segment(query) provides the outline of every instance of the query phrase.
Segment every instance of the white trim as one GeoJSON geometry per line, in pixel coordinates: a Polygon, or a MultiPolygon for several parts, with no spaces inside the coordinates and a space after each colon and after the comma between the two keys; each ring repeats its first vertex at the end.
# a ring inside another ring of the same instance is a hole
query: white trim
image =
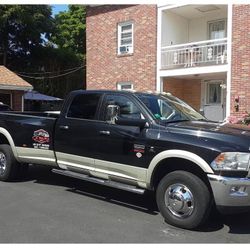
{"type": "Polygon", "coordinates": [[[55,157],[54,152],[53,150],[48,150],[31,148],[23,147],[16,147],[17,154],[20,161],[21,162],[27,163],[42,164],[53,166],[56,166],[56,161],[55,157]]]}
{"type": "Polygon", "coordinates": [[[167,5],[162,5],[158,4],[158,9],[160,9],[162,11],[169,10],[167,9],[172,9],[185,6],[189,5],[187,4],[173,4],[169,5],[165,6],[167,5]]]}
{"type": "Polygon", "coordinates": [[[21,111],[24,112],[24,92],[22,95],[22,100],[21,111]]]}
{"type": "Polygon", "coordinates": [[[92,158],[80,156],[70,154],[59,152],[55,151],[57,152],[55,152],[58,164],[61,164],[70,166],[74,166],[76,167],[85,169],[90,170],[94,170],[95,164],[94,159],[92,158]]]}
{"type": "Polygon", "coordinates": [[[215,66],[208,66],[200,67],[186,68],[170,70],[160,70],[159,75],[160,77],[177,76],[181,76],[198,74],[217,73],[227,72],[229,67],[228,65],[217,65],[215,66]]]}
{"type": "Polygon", "coordinates": [[[231,81],[232,63],[232,23],[233,7],[232,3],[229,3],[228,5],[228,9],[227,28],[227,36],[228,40],[227,51],[228,71],[227,72],[227,80],[226,97],[226,118],[230,116],[231,104],[231,81]]]}
{"type": "Polygon", "coordinates": [[[218,80],[204,80],[205,86],[205,105],[222,105],[223,103],[223,91],[222,87],[221,90],[220,103],[209,103],[208,101],[209,85],[212,84],[220,84],[220,87],[224,82],[225,81],[220,79],[218,80]]]}
{"type": "Polygon", "coordinates": [[[106,174],[112,176],[120,177],[126,179],[131,179],[131,180],[144,182],[146,178],[146,175],[147,169],[137,166],[128,165],[126,164],[122,164],[114,162],[105,161],[103,160],[95,159],[95,171],[98,172],[106,174]]]}
{"type": "Polygon", "coordinates": [[[187,47],[194,45],[197,45],[209,43],[224,42],[226,41],[227,43],[227,37],[223,38],[217,39],[206,40],[194,42],[180,44],[176,45],[172,45],[161,47],[161,50],[164,49],[178,48],[187,47]]]}
{"type": "Polygon", "coordinates": [[[33,86],[28,87],[27,85],[27,87],[21,86],[6,85],[0,85],[0,90],[24,90],[22,91],[32,90],[33,88],[33,86]]]}
{"type": "Polygon", "coordinates": [[[117,55],[125,55],[132,54],[134,51],[134,23],[131,19],[131,21],[127,21],[118,23],[117,28],[117,55]],[[131,34],[132,32],[131,39],[131,44],[127,45],[121,46],[121,30],[123,26],[128,26],[126,25],[131,25],[131,34]],[[121,53],[120,50],[121,47],[127,47],[128,51],[124,53],[121,53]]]}
{"type": "Polygon", "coordinates": [[[11,103],[10,107],[13,109],[13,94],[14,93],[10,92],[10,105],[11,103]]]}
{"type": "Polygon", "coordinates": [[[214,23],[224,21],[225,23],[224,22],[225,28],[225,36],[224,38],[216,39],[210,39],[213,40],[220,40],[227,39],[227,18],[221,18],[223,19],[218,19],[212,20],[207,22],[207,37],[209,40],[210,34],[209,25],[214,23]]]}
{"type": "Polygon", "coordinates": [[[121,178],[131,181],[137,182],[138,186],[145,188],[146,184],[145,182],[147,173],[147,169],[142,167],[124,164],[97,159],[74,155],[60,152],[56,152],[57,162],[60,168],[65,169],[70,169],[70,167],[75,167],[86,171],[92,175],[97,177],[106,179],[114,177],[121,178]]]}
{"type": "Polygon", "coordinates": [[[161,51],[162,29],[162,10],[159,8],[158,7],[157,14],[157,64],[156,81],[156,91],[161,91],[162,87],[162,82],[159,72],[160,74],[161,64],[161,51]]]}
{"type": "Polygon", "coordinates": [[[133,82],[132,84],[129,80],[128,82],[117,82],[117,90],[122,90],[129,91],[134,89],[133,82]],[[125,85],[130,85],[130,88],[129,89],[125,89],[121,88],[125,85]]]}
{"type": "MultiPolygon", "coordinates": [[[[214,173],[211,167],[199,156],[193,153],[187,151],[181,150],[165,150],[158,154],[151,160],[147,173],[147,177],[146,182],[148,186],[149,184],[150,186],[151,182],[152,175],[156,167],[161,161],[166,159],[169,158],[179,158],[188,160],[194,163],[200,167],[205,173],[209,173],[213,174],[214,173]]],[[[178,169],[178,168],[179,167],[175,168],[178,169]]]]}

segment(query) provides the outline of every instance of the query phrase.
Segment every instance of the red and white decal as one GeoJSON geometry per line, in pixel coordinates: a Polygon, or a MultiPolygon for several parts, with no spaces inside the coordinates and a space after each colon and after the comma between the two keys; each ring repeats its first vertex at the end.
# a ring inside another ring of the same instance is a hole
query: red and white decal
{"type": "Polygon", "coordinates": [[[32,139],[34,141],[41,144],[48,143],[49,143],[50,139],[49,133],[46,131],[42,129],[41,129],[34,131],[34,133],[32,139]]]}

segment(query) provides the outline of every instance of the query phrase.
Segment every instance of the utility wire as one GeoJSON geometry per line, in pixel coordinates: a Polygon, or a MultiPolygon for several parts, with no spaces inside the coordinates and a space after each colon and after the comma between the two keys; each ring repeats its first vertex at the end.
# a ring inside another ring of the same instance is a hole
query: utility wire
{"type": "Polygon", "coordinates": [[[22,77],[34,79],[51,79],[56,78],[67,75],[71,74],[85,67],[86,66],[83,66],[79,67],[76,69],[66,73],[57,75],[55,76],[41,76],[37,77],[25,75],[17,73],[17,75],[21,76],[22,77]]]}
{"type": "MultiPolygon", "coordinates": [[[[57,71],[47,71],[45,72],[14,72],[17,74],[34,75],[45,74],[53,74],[51,73],[55,74],[59,72],[57,71]]],[[[60,70],[60,72],[65,72],[73,70],[79,68],[79,65],[78,67],[70,68],[71,69],[60,70]]]]}

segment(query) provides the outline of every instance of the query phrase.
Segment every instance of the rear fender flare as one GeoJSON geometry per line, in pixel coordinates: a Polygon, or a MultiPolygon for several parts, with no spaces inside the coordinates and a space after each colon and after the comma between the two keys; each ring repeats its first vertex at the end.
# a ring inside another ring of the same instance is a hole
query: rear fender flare
{"type": "Polygon", "coordinates": [[[9,143],[9,144],[11,147],[13,153],[16,159],[18,159],[18,156],[14,142],[9,132],[4,128],[0,127],[0,134],[4,136],[5,136],[5,137],[9,143]]]}

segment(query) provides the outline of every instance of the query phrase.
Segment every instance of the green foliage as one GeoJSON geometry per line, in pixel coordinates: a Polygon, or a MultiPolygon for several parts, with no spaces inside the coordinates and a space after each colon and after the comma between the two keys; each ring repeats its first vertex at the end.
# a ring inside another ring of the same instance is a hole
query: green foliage
{"type": "Polygon", "coordinates": [[[55,31],[52,36],[52,41],[56,44],[61,48],[69,49],[76,53],[77,57],[78,55],[82,60],[85,53],[86,48],[85,44],[86,18],[86,10],[85,6],[81,5],[69,5],[69,11],[65,12],[61,12],[55,16],[55,31]]]}
{"type": "Polygon", "coordinates": [[[7,57],[15,55],[25,55],[31,52],[33,48],[43,43],[45,37],[49,38],[54,26],[54,21],[51,15],[51,7],[47,5],[0,5],[0,51],[2,51],[2,61],[5,66],[7,63],[7,57]],[[45,36],[41,36],[42,33],[45,36]]]}
{"type": "Polygon", "coordinates": [[[5,65],[12,70],[16,72],[25,72],[22,74],[30,77],[22,77],[34,86],[34,89],[46,94],[52,95],[64,98],[71,90],[77,89],[85,87],[85,68],[70,74],[58,77],[55,76],[69,72],[68,69],[79,67],[85,64],[84,60],[85,56],[85,23],[86,11],[84,6],[76,5],[69,5],[69,11],[61,12],[53,18],[50,5],[0,5],[0,63],[5,65]]]}

